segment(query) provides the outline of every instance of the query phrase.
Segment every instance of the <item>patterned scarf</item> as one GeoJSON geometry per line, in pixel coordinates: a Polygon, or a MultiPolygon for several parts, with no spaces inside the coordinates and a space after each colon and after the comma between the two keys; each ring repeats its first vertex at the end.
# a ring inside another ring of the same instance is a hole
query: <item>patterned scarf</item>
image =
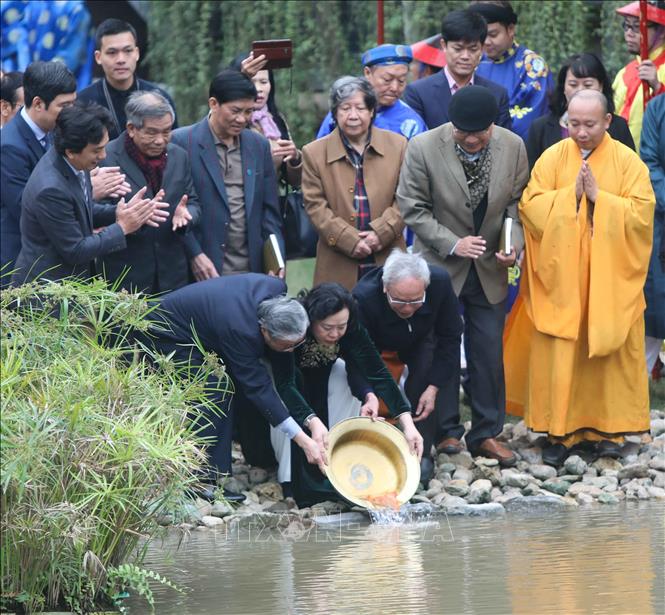
{"type": "Polygon", "coordinates": [[[153,194],[156,194],[162,186],[163,179],[163,175],[167,162],[167,156],[166,149],[160,156],[153,158],[149,158],[142,153],[126,132],[125,141],[125,148],[128,154],[137,165],[145,177],[153,194]]]}
{"type": "Polygon", "coordinates": [[[481,150],[480,155],[474,160],[469,159],[463,149],[457,144],[455,144],[455,150],[464,170],[470,195],[470,199],[471,209],[474,210],[480,203],[488,190],[490,180],[491,164],[491,158],[490,147],[488,146],[481,150]]]}
{"type": "Polygon", "coordinates": [[[339,345],[337,344],[330,346],[319,344],[309,333],[306,340],[296,351],[297,363],[300,368],[313,368],[322,366],[326,366],[334,362],[339,357],[339,345]]]}
{"type": "Polygon", "coordinates": [[[251,116],[251,123],[259,125],[264,136],[270,140],[276,140],[281,138],[281,133],[266,105],[260,109],[253,112],[251,116]]]}

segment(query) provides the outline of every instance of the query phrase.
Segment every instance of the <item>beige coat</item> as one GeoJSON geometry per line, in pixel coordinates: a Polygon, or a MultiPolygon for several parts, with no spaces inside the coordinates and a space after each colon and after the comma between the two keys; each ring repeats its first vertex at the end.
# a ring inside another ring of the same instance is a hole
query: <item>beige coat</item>
{"type": "MultiPolygon", "coordinates": [[[[303,147],[303,176],[302,187],[305,208],[319,235],[314,283],[329,282],[338,282],[350,290],[356,285],[359,260],[350,256],[360,238],[356,223],[357,214],[354,208],[355,169],[348,159],[338,128],[330,134],[303,147]]],[[[383,249],[373,255],[377,264],[382,264],[394,247],[404,247],[403,232],[404,224],[394,199],[407,141],[399,135],[373,126],[370,143],[364,157],[363,169],[365,186],[370,206],[371,219],[370,226],[377,233],[383,249]]]]}
{"type": "MultiPolygon", "coordinates": [[[[451,122],[416,136],[410,141],[401,174],[397,195],[399,206],[406,223],[415,233],[414,251],[419,251],[430,263],[444,267],[450,273],[455,292],[459,295],[469,272],[472,259],[459,257],[450,254],[458,240],[468,235],[474,235],[473,215],[469,204],[470,196],[463,168],[455,152],[451,122]]],[[[506,129],[494,125],[490,143],[492,162],[487,211],[478,234],[487,241],[485,253],[476,260],[476,269],[486,297],[491,304],[499,303],[507,296],[507,269],[498,264],[495,255],[499,250],[501,230],[505,216],[513,218],[512,243],[518,254],[524,245],[523,232],[518,219],[518,203],[528,180],[529,170],[525,147],[521,138],[506,129]]]]}

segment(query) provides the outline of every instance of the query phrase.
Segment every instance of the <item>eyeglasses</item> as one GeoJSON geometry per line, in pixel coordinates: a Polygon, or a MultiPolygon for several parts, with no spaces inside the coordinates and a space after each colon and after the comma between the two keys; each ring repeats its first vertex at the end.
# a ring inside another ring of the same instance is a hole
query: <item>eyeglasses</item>
{"type": "MultiPolygon", "coordinates": [[[[637,34],[640,32],[640,26],[639,22],[631,22],[623,21],[622,26],[624,32],[630,31],[637,34]]],[[[647,23],[647,28],[654,28],[658,25],[654,23],[647,23]]]]}
{"type": "Polygon", "coordinates": [[[302,340],[296,343],[281,350],[280,352],[290,352],[296,349],[305,343],[305,342],[307,338],[305,336],[302,340]]]}
{"type": "Polygon", "coordinates": [[[418,300],[406,301],[393,298],[387,291],[386,294],[389,302],[393,305],[399,305],[403,306],[410,305],[420,305],[424,303],[426,299],[426,291],[425,291],[422,298],[418,300]]]}

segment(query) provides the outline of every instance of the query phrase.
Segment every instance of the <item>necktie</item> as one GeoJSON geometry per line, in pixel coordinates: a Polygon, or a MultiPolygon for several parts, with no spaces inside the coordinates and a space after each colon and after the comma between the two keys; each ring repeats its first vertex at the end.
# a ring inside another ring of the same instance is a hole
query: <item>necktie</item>
{"type": "Polygon", "coordinates": [[[51,134],[47,133],[40,139],[40,143],[44,149],[44,150],[48,150],[50,147],[52,143],[51,134]]]}

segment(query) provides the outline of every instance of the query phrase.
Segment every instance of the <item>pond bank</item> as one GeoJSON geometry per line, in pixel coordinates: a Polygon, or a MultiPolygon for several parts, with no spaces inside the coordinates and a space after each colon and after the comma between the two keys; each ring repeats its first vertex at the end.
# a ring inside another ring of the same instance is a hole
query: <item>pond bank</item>
{"type": "MultiPolygon", "coordinates": [[[[615,505],[623,501],[651,500],[665,502],[665,411],[651,410],[651,434],[627,438],[622,459],[600,458],[589,463],[577,455],[570,456],[559,470],[542,463],[541,453],[542,435],[529,433],[523,422],[506,424],[499,438],[517,453],[520,459],[514,468],[502,469],[494,459],[474,458],[466,451],[456,455],[439,454],[435,462],[434,477],[427,486],[422,486],[410,502],[419,506],[407,510],[407,521],[413,509],[415,515],[501,515],[512,512],[545,511],[600,505],[615,505]]],[[[234,530],[258,524],[266,528],[285,528],[292,524],[308,527],[314,518],[352,511],[361,512],[342,502],[324,502],[309,508],[299,509],[292,498],[285,498],[273,472],[246,465],[239,450],[234,450],[234,474],[225,486],[248,496],[246,502],[236,508],[222,501],[211,504],[199,499],[187,505],[185,517],[178,519],[166,514],[161,521],[163,525],[179,525],[184,529],[202,528],[234,530]]]]}

